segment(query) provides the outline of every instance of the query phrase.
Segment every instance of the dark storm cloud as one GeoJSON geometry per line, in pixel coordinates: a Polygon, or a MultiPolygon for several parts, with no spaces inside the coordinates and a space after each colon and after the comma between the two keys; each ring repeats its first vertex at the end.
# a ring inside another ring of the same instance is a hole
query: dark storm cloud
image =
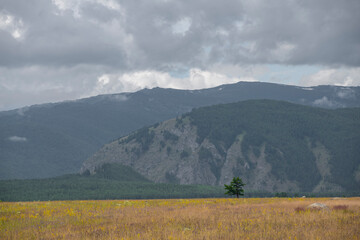
{"type": "Polygon", "coordinates": [[[180,62],[185,64],[203,67],[216,62],[221,62],[233,64],[244,63],[312,64],[360,66],[360,26],[359,1],[210,1],[178,1],[159,2],[139,1],[128,1],[123,4],[129,12],[127,29],[134,37],[136,44],[144,54],[146,58],[145,65],[151,63],[156,66],[164,64],[180,62]],[[185,17],[191,18],[191,25],[187,33],[183,36],[174,35],[171,31],[171,25],[185,17]],[[163,20],[165,24],[154,24],[158,19],[163,20]]]}
{"type": "Polygon", "coordinates": [[[86,64],[111,65],[123,69],[141,69],[152,68],[161,69],[173,66],[202,67],[218,62],[234,64],[245,63],[265,63],[343,65],[360,66],[360,1],[355,0],[337,1],[322,0],[318,1],[237,1],[233,0],[223,1],[156,1],[134,0],[117,1],[121,9],[113,9],[104,3],[112,1],[66,1],[75,3],[76,9],[70,7],[59,10],[54,1],[38,0],[28,1],[0,1],[1,14],[8,14],[21,19],[23,23],[24,35],[20,40],[12,37],[10,32],[0,29],[0,62],[1,66],[42,65],[67,65],[86,64]],[[183,33],[179,34],[174,31],[176,24],[181,25],[185,18],[190,26],[184,26],[183,33]]]}
{"type": "Polygon", "coordinates": [[[300,84],[308,86],[320,84],[359,85],[360,59],[360,0],[290,0],[286,1],[270,0],[181,0],[0,0],[0,110],[37,103],[74,99],[91,95],[134,90],[151,86],[189,88],[199,88],[229,83],[241,78],[254,79],[267,68],[271,69],[280,66],[299,68],[306,66],[324,69],[306,77],[299,69],[296,73],[300,84]],[[247,67],[255,69],[253,75],[245,73],[247,67]],[[176,79],[170,76],[183,76],[176,79]]]}
{"type": "Polygon", "coordinates": [[[2,56],[0,63],[3,66],[42,65],[51,65],[68,66],[80,64],[102,64],[106,65],[113,64],[123,66],[125,61],[123,49],[118,44],[118,37],[122,35],[117,33],[113,33],[99,24],[92,23],[89,19],[84,18],[88,15],[81,18],[76,18],[70,10],[58,14],[59,11],[51,1],[39,0],[31,0],[26,2],[14,1],[8,1],[0,5],[2,7],[0,11],[1,15],[8,15],[20,18],[23,23],[24,34],[19,40],[12,37],[10,31],[0,30],[1,38],[0,54],[2,56]]]}

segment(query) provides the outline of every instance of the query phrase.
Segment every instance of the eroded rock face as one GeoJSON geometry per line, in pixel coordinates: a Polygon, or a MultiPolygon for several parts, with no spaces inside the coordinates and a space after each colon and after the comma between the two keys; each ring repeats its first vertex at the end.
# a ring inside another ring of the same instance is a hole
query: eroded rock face
{"type": "MultiPolygon", "coordinates": [[[[224,108],[230,112],[237,109],[245,108],[249,114],[237,113],[229,116],[223,113],[217,115],[220,108],[200,112],[197,120],[190,114],[160,123],[148,128],[143,128],[132,134],[107,144],[95,154],[84,162],[80,172],[93,174],[96,168],[106,163],[118,163],[129,166],[148,179],[160,183],[201,184],[222,186],[230,183],[233,177],[241,177],[246,184],[246,190],[277,192],[340,192],[346,190],[346,185],[332,176],[341,173],[334,166],[339,163],[329,144],[322,138],[316,140],[316,135],[302,126],[303,121],[297,122],[298,116],[283,110],[277,114],[273,112],[280,107],[290,108],[287,103],[272,103],[260,102],[249,108],[245,103],[224,108]],[[269,106],[272,107],[266,122],[263,120],[264,112],[269,106]],[[296,119],[289,122],[284,120],[281,125],[279,119],[296,119]],[[263,107],[258,110],[247,110],[257,106],[263,107]],[[251,118],[256,120],[256,124],[251,125],[251,118]],[[210,111],[212,117],[207,116],[210,111]]],[[[360,167],[348,177],[360,182],[360,171],[360,167]]],[[[309,123],[312,115],[304,110],[305,120],[309,123]]],[[[317,114],[314,121],[318,121],[317,114]]]]}
{"type": "Polygon", "coordinates": [[[311,147],[311,144],[308,145],[315,157],[316,161],[316,165],[321,176],[321,180],[320,181],[315,187],[312,192],[341,192],[345,190],[340,186],[336,184],[329,182],[328,179],[330,179],[331,175],[331,169],[330,162],[331,156],[326,147],[319,142],[317,142],[314,147],[311,147]]]}
{"type": "Polygon", "coordinates": [[[195,184],[218,185],[228,184],[234,176],[241,176],[249,189],[265,191],[298,191],[299,188],[296,183],[288,180],[284,181],[278,180],[272,173],[272,165],[266,161],[265,144],[260,148],[259,153],[255,154],[252,148],[247,152],[243,152],[242,143],[245,134],[240,134],[228,149],[223,149],[224,153],[220,153],[216,146],[206,138],[200,143],[197,140],[197,129],[184,118],[180,125],[176,119],[171,119],[149,129],[144,138],[152,139],[145,143],[140,139],[135,137],[130,140],[130,136],[122,138],[106,145],[84,163],[81,169],[81,174],[87,171],[93,174],[96,168],[106,163],[120,163],[124,165],[129,166],[147,178],[155,182],[170,182],[184,184],[195,184]]]}

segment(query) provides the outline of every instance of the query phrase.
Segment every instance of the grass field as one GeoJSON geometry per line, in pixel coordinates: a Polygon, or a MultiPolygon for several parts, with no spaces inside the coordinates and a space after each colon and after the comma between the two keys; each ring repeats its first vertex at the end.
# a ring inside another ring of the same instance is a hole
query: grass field
{"type": "Polygon", "coordinates": [[[360,198],[335,199],[327,198],[245,198],[241,199],[183,199],[161,200],[124,200],[90,201],[71,201],[0,203],[0,239],[360,239],[360,198]],[[316,202],[324,203],[328,206],[329,210],[306,210],[306,206],[316,202]]]}

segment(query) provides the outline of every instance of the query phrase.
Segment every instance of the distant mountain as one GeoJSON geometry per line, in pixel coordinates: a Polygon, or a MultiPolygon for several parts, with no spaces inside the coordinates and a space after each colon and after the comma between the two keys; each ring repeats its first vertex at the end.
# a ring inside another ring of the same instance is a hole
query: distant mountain
{"type": "Polygon", "coordinates": [[[246,184],[247,189],[258,191],[281,192],[325,192],[360,191],[360,108],[351,108],[331,110],[311,107],[273,100],[250,100],[237,103],[225,104],[208,107],[198,108],[183,116],[144,128],[106,145],[85,162],[81,170],[83,174],[94,174],[103,164],[116,163],[129,166],[147,178],[155,182],[166,183],[221,185],[229,183],[234,176],[240,176],[246,184]]]}
{"type": "Polygon", "coordinates": [[[360,107],[360,87],[346,87],[322,86],[307,88],[266,83],[257,83],[239,82],[241,83],[220,86],[215,88],[193,91],[155,88],[142,90],[134,93],[126,93],[98,96],[80,100],[49,104],[37,105],[10,111],[0,112],[0,179],[29,178],[42,178],[77,172],[82,162],[93,154],[103,145],[119,137],[146,126],[178,116],[189,111],[195,107],[208,106],[221,103],[228,103],[251,99],[270,99],[283,100],[295,103],[329,108],[348,107],[360,107]]]}

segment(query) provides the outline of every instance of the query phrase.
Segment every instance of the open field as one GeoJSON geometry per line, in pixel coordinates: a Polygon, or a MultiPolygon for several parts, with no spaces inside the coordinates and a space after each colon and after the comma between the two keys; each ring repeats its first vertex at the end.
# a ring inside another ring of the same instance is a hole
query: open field
{"type": "Polygon", "coordinates": [[[130,200],[84,201],[25,202],[11,203],[4,202],[0,203],[0,239],[360,239],[360,198],[335,199],[327,198],[246,198],[242,199],[184,199],[162,200],[130,200]],[[306,206],[316,202],[325,203],[330,210],[306,210],[306,206]]]}

